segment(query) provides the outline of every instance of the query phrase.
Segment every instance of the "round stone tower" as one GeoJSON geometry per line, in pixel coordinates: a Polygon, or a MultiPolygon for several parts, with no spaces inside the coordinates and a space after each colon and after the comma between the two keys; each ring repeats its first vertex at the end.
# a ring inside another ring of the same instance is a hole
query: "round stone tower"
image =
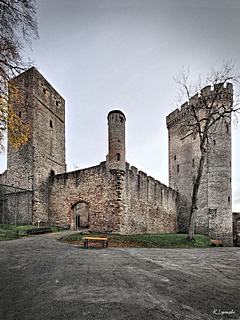
{"type": "Polygon", "coordinates": [[[109,171],[115,170],[120,171],[125,171],[125,165],[126,167],[125,160],[125,124],[126,118],[123,112],[119,110],[114,110],[109,112],[108,117],[108,152],[107,159],[109,171]]]}

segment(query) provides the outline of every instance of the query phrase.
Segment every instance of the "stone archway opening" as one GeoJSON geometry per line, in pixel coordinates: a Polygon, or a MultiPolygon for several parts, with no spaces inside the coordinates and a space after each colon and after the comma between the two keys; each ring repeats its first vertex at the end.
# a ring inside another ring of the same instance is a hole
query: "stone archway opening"
{"type": "Polygon", "coordinates": [[[89,228],[89,207],[88,203],[84,202],[78,202],[73,206],[74,222],[74,227],[76,230],[84,228],[89,228]]]}

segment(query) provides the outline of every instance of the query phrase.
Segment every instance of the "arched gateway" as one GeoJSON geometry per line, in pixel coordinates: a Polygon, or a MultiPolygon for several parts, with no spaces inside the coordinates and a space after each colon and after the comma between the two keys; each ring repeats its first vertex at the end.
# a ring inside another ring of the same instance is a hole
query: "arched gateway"
{"type": "Polygon", "coordinates": [[[89,207],[87,203],[85,202],[79,202],[74,205],[73,208],[74,221],[75,225],[74,225],[76,230],[80,229],[81,228],[85,228],[89,227],[89,207]]]}

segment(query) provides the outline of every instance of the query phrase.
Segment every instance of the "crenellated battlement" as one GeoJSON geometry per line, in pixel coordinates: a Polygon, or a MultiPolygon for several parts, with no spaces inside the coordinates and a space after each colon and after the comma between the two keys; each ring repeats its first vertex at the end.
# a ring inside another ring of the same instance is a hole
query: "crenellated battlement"
{"type": "Polygon", "coordinates": [[[177,196],[177,192],[171,188],[165,185],[159,181],[148,175],[144,172],[140,170],[133,166],[131,166],[126,162],[126,175],[129,187],[133,190],[138,199],[152,203],[162,203],[163,207],[168,206],[168,201],[175,201],[177,196]]]}
{"type": "Polygon", "coordinates": [[[226,87],[225,85],[223,86],[221,82],[220,84],[213,85],[213,87],[209,85],[201,89],[201,91],[195,94],[187,101],[182,104],[181,107],[176,109],[167,116],[166,119],[167,128],[171,127],[180,122],[184,118],[189,115],[190,111],[189,105],[196,104],[201,103],[201,99],[204,97],[210,99],[218,93],[219,99],[227,99],[233,95],[233,87],[232,83],[226,83],[226,87]]]}

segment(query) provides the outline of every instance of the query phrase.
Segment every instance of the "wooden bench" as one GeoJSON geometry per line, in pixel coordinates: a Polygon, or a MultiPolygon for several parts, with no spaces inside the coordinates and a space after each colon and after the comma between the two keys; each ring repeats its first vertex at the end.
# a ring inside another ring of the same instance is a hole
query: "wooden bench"
{"type": "Polygon", "coordinates": [[[90,242],[96,242],[94,241],[102,243],[102,247],[104,248],[105,246],[107,249],[108,245],[108,238],[94,237],[83,237],[82,239],[84,244],[84,248],[88,248],[89,241],[90,242]]]}
{"type": "Polygon", "coordinates": [[[223,246],[223,242],[224,241],[220,240],[211,239],[211,242],[212,246],[223,246]]]}

